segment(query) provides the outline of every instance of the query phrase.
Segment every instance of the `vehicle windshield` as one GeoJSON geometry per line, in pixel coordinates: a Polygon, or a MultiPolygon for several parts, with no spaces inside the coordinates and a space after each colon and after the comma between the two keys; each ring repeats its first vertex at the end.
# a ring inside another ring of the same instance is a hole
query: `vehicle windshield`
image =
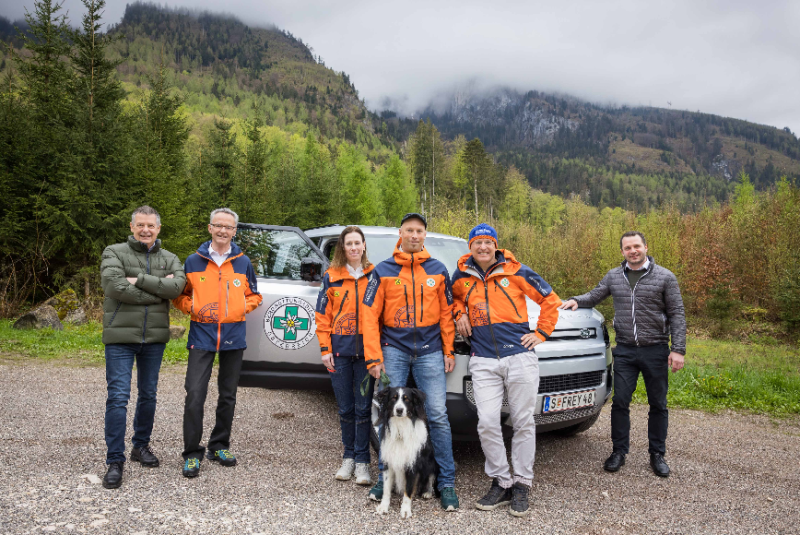
{"type": "MultiPolygon", "coordinates": [[[[466,242],[460,240],[432,237],[428,236],[425,240],[425,247],[433,258],[438,260],[445,265],[451,278],[457,267],[458,258],[469,252],[466,242]]],[[[366,235],[366,239],[368,258],[373,264],[377,264],[391,257],[399,237],[390,235],[366,235]]]]}

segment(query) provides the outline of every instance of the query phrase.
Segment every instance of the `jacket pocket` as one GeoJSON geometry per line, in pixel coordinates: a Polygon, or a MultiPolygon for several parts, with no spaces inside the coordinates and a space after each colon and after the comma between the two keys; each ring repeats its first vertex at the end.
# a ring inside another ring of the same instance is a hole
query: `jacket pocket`
{"type": "Polygon", "coordinates": [[[225,308],[225,318],[229,318],[229,299],[230,285],[230,281],[226,281],[226,287],[225,308]]]}
{"type": "Polygon", "coordinates": [[[502,286],[498,284],[496,278],[494,281],[495,287],[495,291],[498,287],[508,300],[512,306],[518,318],[522,318],[515,304],[510,296],[502,286]]]}
{"type": "Polygon", "coordinates": [[[344,295],[337,313],[333,320],[331,327],[335,329],[335,325],[337,320],[341,314],[343,310],[343,307],[345,303],[348,298],[349,290],[347,290],[344,295]]]}

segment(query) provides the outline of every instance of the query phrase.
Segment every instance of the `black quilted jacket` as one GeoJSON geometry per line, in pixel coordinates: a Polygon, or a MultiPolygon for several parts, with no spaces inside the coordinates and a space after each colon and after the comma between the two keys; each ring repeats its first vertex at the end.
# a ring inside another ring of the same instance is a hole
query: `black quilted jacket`
{"type": "Polygon", "coordinates": [[[573,297],[581,308],[594,307],[611,294],[613,298],[615,313],[613,324],[616,332],[616,342],[624,345],[643,346],[669,343],[671,335],[672,351],[682,354],[686,353],[686,325],[683,303],[677,279],[673,273],[667,269],[655,264],[653,258],[648,256],[651,263],[632,291],[624,271],[625,261],[618,267],[611,269],[594,289],[585,294],[573,297]]]}

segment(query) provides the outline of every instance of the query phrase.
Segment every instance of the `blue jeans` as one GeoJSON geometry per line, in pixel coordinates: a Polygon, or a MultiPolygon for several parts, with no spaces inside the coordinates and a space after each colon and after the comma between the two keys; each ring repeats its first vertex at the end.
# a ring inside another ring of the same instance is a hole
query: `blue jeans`
{"type": "Polygon", "coordinates": [[[364,357],[334,356],[335,372],[329,373],[337,402],[344,450],[343,459],[354,459],[358,463],[370,463],[371,404],[373,393],[374,380],[370,377],[368,390],[365,397],[361,395],[360,386],[363,379],[368,375],[364,357]]]}
{"type": "MultiPolygon", "coordinates": [[[[431,440],[433,444],[435,459],[439,468],[438,483],[438,490],[448,487],[454,487],[455,477],[455,467],[452,450],[452,436],[446,409],[446,378],[444,368],[444,354],[440,351],[415,357],[391,346],[383,346],[384,363],[391,387],[404,387],[411,372],[418,388],[426,394],[425,410],[427,414],[431,440]]],[[[378,478],[382,481],[383,463],[379,462],[380,474],[378,478]]]]}
{"type": "Polygon", "coordinates": [[[105,349],[107,387],[108,392],[105,416],[105,436],[107,447],[107,464],[114,462],[125,462],[126,458],[124,454],[127,419],[127,404],[130,397],[132,369],[135,361],[137,366],[137,381],[138,393],[133,425],[134,431],[132,442],[134,447],[139,448],[149,444],[155,415],[157,386],[161,363],[166,343],[143,343],[141,344],[106,344],[105,349]]]}

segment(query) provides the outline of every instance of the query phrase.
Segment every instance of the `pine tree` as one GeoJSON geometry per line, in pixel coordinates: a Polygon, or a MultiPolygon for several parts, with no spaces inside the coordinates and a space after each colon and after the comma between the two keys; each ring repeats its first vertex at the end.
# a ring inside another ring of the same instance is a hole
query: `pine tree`
{"type": "Polygon", "coordinates": [[[384,218],[387,225],[398,225],[403,215],[416,210],[416,192],[406,167],[396,154],[390,160],[383,172],[379,181],[384,218]]]}

